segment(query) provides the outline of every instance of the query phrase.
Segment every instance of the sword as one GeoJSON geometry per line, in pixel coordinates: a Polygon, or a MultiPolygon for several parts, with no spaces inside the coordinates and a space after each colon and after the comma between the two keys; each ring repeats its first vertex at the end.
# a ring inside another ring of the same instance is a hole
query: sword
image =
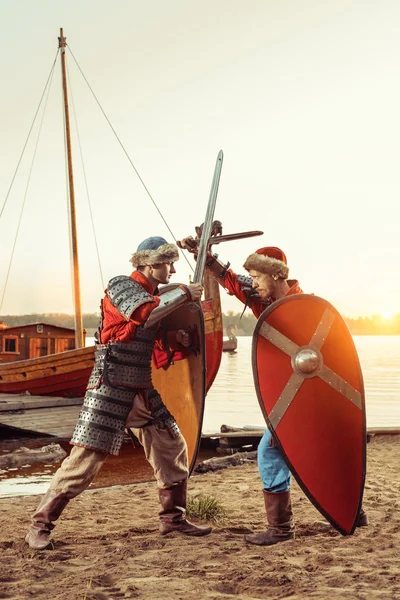
{"type": "Polygon", "coordinates": [[[193,281],[193,283],[203,283],[206,259],[210,240],[218,189],[219,183],[223,160],[223,154],[222,149],[218,154],[213,177],[209,198],[204,224],[200,240],[195,271],[193,281]]]}

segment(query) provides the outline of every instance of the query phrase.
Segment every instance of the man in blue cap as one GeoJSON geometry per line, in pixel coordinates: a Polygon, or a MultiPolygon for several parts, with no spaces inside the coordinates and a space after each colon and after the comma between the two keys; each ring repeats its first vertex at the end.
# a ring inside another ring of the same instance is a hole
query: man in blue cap
{"type": "MultiPolygon", "coordinates": [[[[161,319],[184,303],[200,300],[203,288],[200,284],[181,285],[158,296],[158,284],[167,284],[175,271],[174,263],[179,257],[177,245],[168,243],[163,237],[149,237],[141,243],[130,259],[135,271],[129,276],[117,276],[110,280],[101,304],[101,317],[97,338],[99,343],[95,355],[95,364],[88,383],[83,405],[71,441],[73,448],[54,476],[49,487],[33,517],[26,539],[30,547],[39,550],[54,547],[49,537],[56,521],[69,501],[87,488],[101,468],[108,454],[118,454],[123,441],[125,427],[131,428],[143,447],[147,459],[153,468],[159,491],[159,497],[162,508],[160,515],[160,535],[176,531],[192,536],[208,535],[212,528],[195,526],[185,518],[188,471],[188,463],[186,443],[174,418],[164,404],[151,379],[151,360],[159,329],[158,324],[161,319]]],[[[191,344],[190,334],[181,329],[174,333],[175,350],[180,351],[191,344]]]]}

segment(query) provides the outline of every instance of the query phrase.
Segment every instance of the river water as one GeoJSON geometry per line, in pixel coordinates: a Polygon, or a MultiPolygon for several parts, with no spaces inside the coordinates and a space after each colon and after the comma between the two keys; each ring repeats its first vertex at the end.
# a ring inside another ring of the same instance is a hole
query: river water
{"type": "MultiPolygon", "coordinates": [[[[238,350],[234,353],[223,353],[220,369],[206,400],[203,428],[203,432],[218,432],[222,424],[240,427],[251,425],[263,426],[264,421],[254,389],[251,364],[251,337],[238,337],[238,350]]],[[[364,378],[366,397],[367,427],[400,427],[400,336],[355,336],[354,340],[358,351],[364,378]]],[[[125,444],[119,457],[109,457],[100,473],[91,487],[102,487],[110,485],[132,483],[152,480],[152,473],[141,448],[135,448],[130,444],[125,444]]],[[[44,465],[40,464],[0,472],[0,497],[42,493],[47,487],[48,483],[59,464],[44,465]]],[[[29,442],[29,447],[45,445],[50,442],[41,440],[41,442],[29,442]]],[[[203,460],[212,454],[203,450],[198,459],[203,460]]],[[[60,443],[67,452],[70,448],[67,442],[60,443]]],[[[16,446],[28,445],[24,442],[16,446]]]]}
{"type": "MultiPolygon", "coordinates": [[[[217,432],[222,423],[240,427],[247,425],[262,425],[264,421],[254,389],[251,361],[251,349],[252,337],[238,337],[238,348],[236,353],[223,353],[220,369],[214,383],[207,396],[203,428],[204,432],[217,432]]],[[[400,427],[400,336],[353,336],[363,372],[366,400],[367,427],[380,427],[387,426],[400,427]]]]}

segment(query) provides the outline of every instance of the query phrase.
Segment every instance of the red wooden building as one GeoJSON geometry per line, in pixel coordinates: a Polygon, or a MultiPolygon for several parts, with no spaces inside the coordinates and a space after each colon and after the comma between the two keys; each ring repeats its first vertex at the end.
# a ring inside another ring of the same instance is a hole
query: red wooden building
{"type": "MultiPolygon", "coordinates": [[[[52,354],[57,354],[64,351],[75,349],[75,330],[71,328],[63,327],[40,322],[13,327],[9,327],[2,321],[0,321],[0,363],[10,362],[35,358],[52,354]]],[[[84,340],[87,332],[84,329],[84,340]]]]}

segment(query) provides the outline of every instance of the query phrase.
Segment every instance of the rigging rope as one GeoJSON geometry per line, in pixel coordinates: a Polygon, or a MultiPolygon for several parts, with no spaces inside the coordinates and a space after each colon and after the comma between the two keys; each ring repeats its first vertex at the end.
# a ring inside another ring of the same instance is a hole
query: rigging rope
{"type": "MultiPolygon", "coordinates": [[[[36,141],[33,155],[24,194],[23,202],[21,208],[16,232],[8,268],[1,300],[0,305],[0,313],[1,313],[9,277],[12,264],[20,227],[29,187],[30,181],[35,160],[42,128],[50,91],[53,78],[56,60],[55,59],[51,72],[47,81],[46,86],[41,98],[41,103],[47,86],[47,93],[40,122],[39,128],[36,141]]],[[[24,147],[25,148],[34,124],[33,122],[27,140],[24,147]]],[[[40,103],[37,112],[36,110],[35,120],[40,107],[40,103]]],[[[22,159],[23,152],[21,156],[22,159]]]]}
{"type": "Polygon", "coordinates": [[[68,88],[70,93],[72,110],[74,119],[77,136],[78,143],[80,154],[83,173],[85,185],[86,193],[93,233],[99,268],[102,286],[102,289],[105,289],[104,279],[102,269],[99,250],[93,216],[91,203],[90,200],[89,189],[86,175],[85,164],[83,158],[83,152],[80,137],[77,118],[71,84],[68,67],[67,65],[67,73],[69,85],[68,88]]]}
{"type": "MultiPolygon", "coordinates": [[[[162,214],[150,192],[138,171],[119,137],[110,121],[101,105],[88,81],[74,55],[69,45],[67,45],[70,53],[76,64],[84,80],[88,86],[95,100],[107,122],[131,165],[140,181],[146,192],[160,216],[167,228],[173,239],[176,240],[176,237],[173,233],[166,220],[162,214]]],[[[187,257],[185,253],[180,249],[182,255],[193,272],[194,270],[187,257]]]]}
{"type": "Polygon", "coordinates": [[[22,151],[10,185],[2,208],[0,214],[0,220],[3,213],[17,173],[22,159],[28,142],[33,128],[44,96],[46,92],[46,89],[53,74],[56,62],[59,53],[58,49],[52,66],[48,77],[43,91],[29,131],[22,151]]]}

